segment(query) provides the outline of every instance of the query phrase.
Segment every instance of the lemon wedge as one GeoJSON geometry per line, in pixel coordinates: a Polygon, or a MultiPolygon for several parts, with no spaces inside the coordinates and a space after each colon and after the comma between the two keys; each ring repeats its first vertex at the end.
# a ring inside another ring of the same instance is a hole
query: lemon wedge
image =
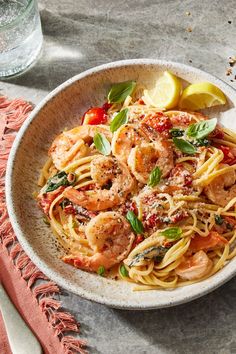
{"type": "Polygon", "coordinates": [[[180,99],[179,106],[180,108],[190,110],[197,110],[206,108],[218,105],[222,105],[226,103],[226,98],[223,92],[219,88],[212,84],[208,82],[199,82],[201,83],[192,84],[185,88],[180,99]]]}
{"type": "Polygon", "coordinates": [[[173,108],[177,106],[182,89],[181,81],[176,76],[166,70],[161,77],[156,81],[155,87],[151,90],[144,90],[144,94],[143,99],[146,104],[162,109],[168,109],[173,108]]]}

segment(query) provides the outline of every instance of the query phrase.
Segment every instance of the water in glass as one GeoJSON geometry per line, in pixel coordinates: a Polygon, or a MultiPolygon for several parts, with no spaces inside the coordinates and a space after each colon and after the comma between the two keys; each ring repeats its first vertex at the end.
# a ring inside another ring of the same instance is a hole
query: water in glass
{"type": "Polygon", "coordinates": [[[0,78],[11,76],[23,70],[31,64],[35,60],[39,53],[42,45],[42,33],[40,19],[36,0],[0,0],[0,78]]]}

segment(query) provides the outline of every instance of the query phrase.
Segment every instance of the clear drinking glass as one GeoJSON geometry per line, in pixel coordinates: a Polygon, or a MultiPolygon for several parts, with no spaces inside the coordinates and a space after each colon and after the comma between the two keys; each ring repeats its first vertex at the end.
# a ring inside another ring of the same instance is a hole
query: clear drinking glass
{"type": "Polygon", "coordinates": [[[26,68],[35,60],[39,53],[42,45],[43,39],[39,14],[37,0],[0,0],[0,78],[8,77],[22,71],[26,68]]]}

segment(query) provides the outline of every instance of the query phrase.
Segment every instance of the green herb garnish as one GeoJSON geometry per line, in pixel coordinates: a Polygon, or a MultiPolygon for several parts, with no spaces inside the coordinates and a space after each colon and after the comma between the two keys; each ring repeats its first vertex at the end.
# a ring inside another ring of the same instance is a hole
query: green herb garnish
{"type": "Polygon", "coordinates": [[[219,215],[215,215],[215,221],[217,225],[222,225],[224,221],[224,219],[219,215]]]}
{"type": "Polygon", "coordinates": [[[206,147],[210,145],[210,141],[206,138],[201,138],[203,139],[198,139],[193,142],[193,145],[197,147],[200,146],[204,146],[206,147]]]}
{"type": "Polygon", "coordinates": [[[136,85],[136,82],[134,81],[126,81],[128,82],[123,82],[115,84],[112,87],[108,94],[108,102],[111,103],[123,103],[127,96],[131,95],[136,85]]]}
{"type": "Polygon", "coordinates": [[[127,108],[122,110],[115,116],[110,125],[110,129],[112,133],[114,132],[120,127],[128,122],[128,110],[127,108]]]}
{"type": "Polygon", "coordinates": [[[175,145],[178,149],[184,153],[189,154],[195,154],[197,151],[195,147],[189,142],[183,139],[179,138],[173,138],[173,141],[175,145]]]}
{"type": "Polygon", "coordinates": [[[144,230],[143,224],[142,223],[137,217],[134,213],[133,211],[129,210],[126,215],[126,217],[130,224],[134,232],[138,234],[143,234],[144,230]]]}
{"type": "Polygon", "coordinates": [[[187,136],[192,137],[197,139],[201,139],[209,135],[215,128],[217,123],[217,119],[216,118],[212,118],[214,119],[206,120],[193,124],[190,125],[187,130],[187,136]]]}
{"type": "Polygon", "coordinates": [[[153,187],[155,187],[160,181],[162,173],[159,167],[155,167],[151,172],[149,176],[148,185],[148,186],[153,187]]]}
{"type": "Polygon", "coordinates": [[[161,235],[166,237],[167,238],[172,240],[176,240],[180,238],[182,234],[182,229],[178,227],[171,227],[173,228],[169,228],[164,230],[160,232],[161,235]]]}
{"type": "Polygon", "coordinates": [[[104,134],[96,133],[94,136],[93,141],[95,145],[95,146],[99,152],[100,152],[104,155],[109,155],[111,151],[111,147],[110,143],[107,139],[104,134]]]}
{"type": "Polygon", "coordinates": [[[61,186],[68,186],[74,183],[70,183],[67,178],[67,173],[63,171],[61,171],[56,174],[47,181],[45,188],[45,193],[47,193],[55,190],[61,186]]]}
{"type": "Polygon", "coordinates": [[[104,266],[100,266],[97,271],[97,274],[101,275],[99,276],[104,276],[105,272],[105,267],[104,266]]]}
{"type": "Polygon", "coordinates": [[[142,260],[147,259],[152,260],[150,259],[154,259],[155,262],[160,262],[164,257],[169,248],[168,248],[161,246],[155,247],[155,246],[144,250],[143,252],[137,254],[131,261],[129,265],[131,267],[135,265],[142,260]]]}
{"type": "Polygon", "coordinates": [[[171,137],[180,137],[184,135],[184,130],[176,128],[171,128],[173,129],[169,129],[171,130],[169,131],[171,135],[171,137]]]}
{"type": "Polygon", "coordinates": [[[125,266],[123,265],[121,265],[119,269],[120,273],[123,277],[128,277],[129,274],[125,266]]]}

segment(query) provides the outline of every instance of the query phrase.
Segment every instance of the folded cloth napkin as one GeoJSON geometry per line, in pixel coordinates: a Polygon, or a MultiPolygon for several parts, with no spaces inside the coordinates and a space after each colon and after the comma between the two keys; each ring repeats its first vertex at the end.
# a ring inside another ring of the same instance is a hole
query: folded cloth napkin
{"type": "MultiPolygon", "coordinates": [[[[60,301],[56,298],[60,292],[59,287],[45,276],[32,262],[21,247],[14,233],[7,214],[5,198],[5,185],[4,181],[7,161],[11,147],[17,132],[33,108],[32,105],[22,99],[9,100],[4,96],[0,96],[0,278],[12,301],[30,328],[38,338],[43,348],[45,354],[70,354],[77,353],[84,354],[88,352],[83,348],[87,345],[84,340],[70,333],[79,333],[79,324],[71,314],[62,310],[60,301]]],[[[11,352],[2,319],[0,313],[0,354],[10,354],[11,352]]]]}

